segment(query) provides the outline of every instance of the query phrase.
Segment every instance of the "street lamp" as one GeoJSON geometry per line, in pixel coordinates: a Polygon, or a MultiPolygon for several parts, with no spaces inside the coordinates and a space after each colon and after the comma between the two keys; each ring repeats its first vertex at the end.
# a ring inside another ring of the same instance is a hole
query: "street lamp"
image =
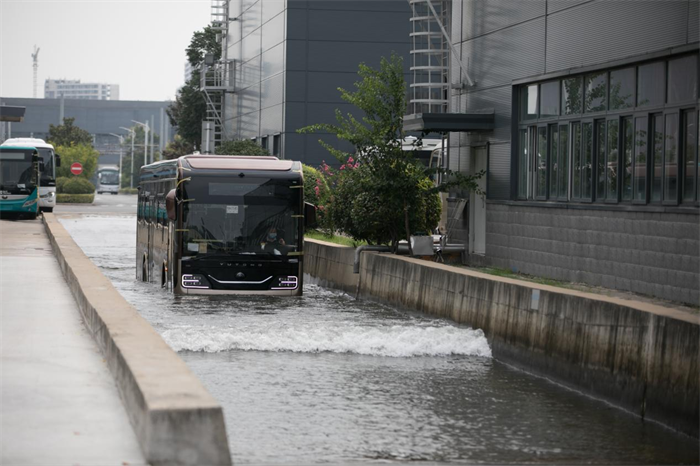
{"type": "Polygon", "coordinates": [[[136,131],[131,128],[120,127],[120,129],[126,130],[130,133],[131,141],[131,167],[130,186],[133,190],[134,170],[134,146],[135,132],[136,131]]]}
{"type": "Polygon", "coordinates": [[[122,168],[123,146],[124,139],[122,135],[119,135],[114,133],[110,133],[108,134],[118,138],[120,146],[119,147],[119,178],[118,176],[119,184],[118,189],[121,189],[122,168]]]}
{"type": "Polygon", "coordinates": [[[148,122],[145,123],[133,120],[130,120],[133,122],[143,127],[145,132],[144,143],[144,164],[147,164],[148,158],[148,140],[149,132],[150,128],[148,122]]]}

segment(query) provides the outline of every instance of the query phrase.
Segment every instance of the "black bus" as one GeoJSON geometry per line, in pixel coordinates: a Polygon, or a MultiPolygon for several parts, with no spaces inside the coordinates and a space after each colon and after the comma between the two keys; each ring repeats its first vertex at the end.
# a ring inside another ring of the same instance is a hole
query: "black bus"
{"type": "Polygon", "coordinates": [[[157,162],[141,168],[138,192],[136,279],[157,283],[172,290],[177,294],[243,294],[302,295],[304,210],[302,166],[300,162],[279,160],[275,157],[231,156],[215,156],[194,154],[172,160],[157,162]]]}

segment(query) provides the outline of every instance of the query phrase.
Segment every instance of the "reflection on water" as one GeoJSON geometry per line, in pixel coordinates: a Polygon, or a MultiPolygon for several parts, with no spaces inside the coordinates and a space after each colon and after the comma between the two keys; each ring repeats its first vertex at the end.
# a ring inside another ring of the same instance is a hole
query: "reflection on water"
{"type": "Polygon", "coordinates": [[[697,442],[541,379],[519,372],[490,358],[490,348],[481,331],[363,301],[313,285],[305,285],[305,296],[295,298],[198,296],[175,297],[156,286],[135,281],[135,218],[86,218],[61,220],[81,247],[186,362],[224,407],[233,460],[238,464],[290,464],[358,462],[446,462],[497,463],[698,464],[697,442]]]}

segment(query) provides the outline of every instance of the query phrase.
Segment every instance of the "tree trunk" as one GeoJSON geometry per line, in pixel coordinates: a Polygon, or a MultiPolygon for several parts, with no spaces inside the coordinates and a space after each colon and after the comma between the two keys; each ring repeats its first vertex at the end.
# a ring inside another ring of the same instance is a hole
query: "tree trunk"
{"type": "Polygon", "coordinates": [[[406,239],[408,244],[408,248],[409,256],[413,256],[413,252],[411,243],[410,239],[411,235],[410,231],[409,222],[408,207],[404,198],[404,218],[406,234],[406,239]]]}

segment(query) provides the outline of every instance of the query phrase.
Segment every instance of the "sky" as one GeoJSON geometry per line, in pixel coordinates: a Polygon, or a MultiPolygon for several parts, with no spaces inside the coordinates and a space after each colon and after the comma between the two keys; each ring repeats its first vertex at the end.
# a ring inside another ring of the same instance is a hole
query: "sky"
{"type": "Polygon", "coordinates": [[[40,50],[38,55],[37,98],[44,98],[44,83],[46,79],[77,79],[83,82],[119,84],[120,100],[172,100],[184,82],[185,51],[194,32],[203,28],[210,22],[211,0],[0,0],[0,97],[33,97],[33,66],[32,55],[35,44],[40,50]]]}

